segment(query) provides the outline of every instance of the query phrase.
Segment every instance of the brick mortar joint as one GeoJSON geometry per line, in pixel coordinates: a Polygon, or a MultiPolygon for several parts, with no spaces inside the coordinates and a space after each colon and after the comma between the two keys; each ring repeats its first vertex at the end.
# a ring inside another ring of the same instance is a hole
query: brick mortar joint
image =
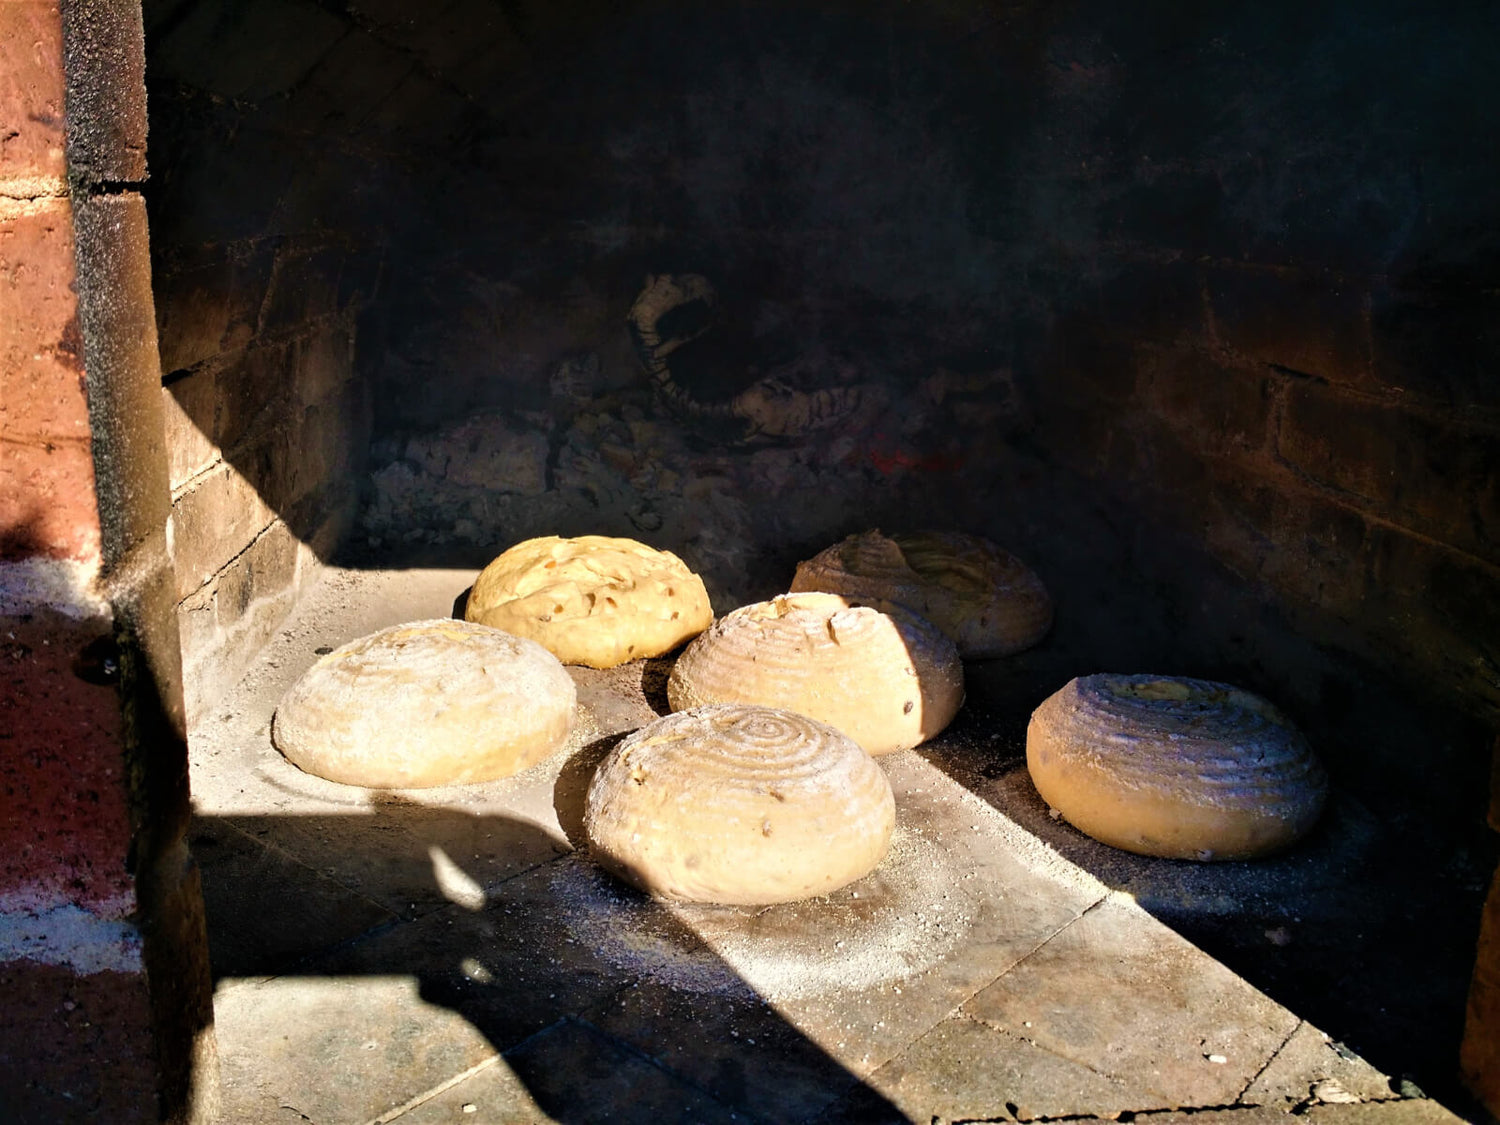
{"type": "Polygon", "coordinates": [[[1350,513],[1372,525],[1410,537],[1435,550],[1451,555],[1500,582],[1500,562],[1492,561],[1386,517],[1356,501],[1357,495],[1319,482],[1289,462],[1279,452],[1272,450],[1269,455],[1269,463],[1274,466],[1274,471],[1266,471],[1267,451],[1258,451],[1252,456],[1228,454],[1210,459],[1236,465],[1284,489],[1323,501],[1350,513]]]}
{"type": "Polygon", "coordinates": [[[7,208],[3,204],[23,204],[65,198],[69,195],[70,189],[66,177],[44,175],[40,176],[16,176],[0,178],[0,217],[4,217],[7,208]]]}
{"type": "Polygon", "coordinates": [[[1475,434],[1500,437],[1500,411],[1476,406],[1453,408],[1433,400],[1408,396],[1404,389],[1393,387],[1380,390],[1371,390],[1333,382],[1315,374],[1301,372],[1279,365],[1266,365],[1289,387],[1294,384],[1309,383],[1326,392],[1329,398],[1361,404],[1416,418],[1431,424],[1450,427],[1475,434]]]}
{"type": "Polygon", "coordinates": [[[191,599],[201,593],[220,579],[265,538],[274,532],[278,525],[286,526],[284,520],[278,515],[273,515],[272,519],[249,539],[241,549],[191,591],[177,601],[176,605],[180,609],[191,599]]]}

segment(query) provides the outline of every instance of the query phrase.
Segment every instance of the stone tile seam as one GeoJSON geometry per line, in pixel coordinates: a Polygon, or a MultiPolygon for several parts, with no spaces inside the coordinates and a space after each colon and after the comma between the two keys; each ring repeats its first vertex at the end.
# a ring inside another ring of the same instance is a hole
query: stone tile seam
{"type": "MultiPolygon", "coordinates": [[[[470,912],[470,908],[450,900],[410,917],[404,917],[384,903],[363,893],[358,886],[334,876],[330,876],[308,863],[300,856],[276,844],[266,842],[235,823],[236,818],[232,815],[212,817],[218,822],[230,828],[260,848],[273,853],[311,872],[319,878],[328,880],[390,915],[388,919],[325,950],[309,955],[315,957],[331,951],[350,947],[383,934],[396,926],[437,917],[444,913],[459,910],[470,912]]],[[[486,910],[490,908],[489,892],[525,875],[534,873],[551,864],[567,860],[577,853],[570,851],[534,864],[485,884],[482,888],[486,895],[486,910]]],[[[295,974],[286,971],[267,975],[256,979],[267,982],[295,974]]],[[[294,966],[304,964],[305,960],[294,962],[294,966]]]]}
{"type": "Polygon", "coordinates": [[[388,1110],[364,1123],[362,1125],[388,1125],[425,1103],[493,1067],[501,1061],[501,1053],[495,1052],[476,1064],[423,1092],[416,1095],[401,1105],[388,1110]]]}
{"type": "Polygon", "coordinates": [[[1241,1104],[1246,1094],[1284,1051],[1296,1034],[1307,1024],[1306,1020],[1298,1017],[1296,1024],[1277,1047],[1271,1053],[1261,1066],[1248,1080],[1235,1096],[1235,1104],[1241,1104]]]}
{"type": "MultiPolygon", "coordinates": [[[[1035,1040],[1019,1034],[1002,1025],[963,1011],[957,1011],[957,1017],[985,1028],[1015,1042],[1021,1043],[1052,1057],[1077,1066],[1112,1084],[1125,1086],[1127,1081],[1119,1076],[1100,1069],[1087,1062],[1062,1053],[1035,1040]]],[[[1029,1118],[1024,1120],[1031,1121],[1072,1120],[1070,1116],[1066,1115],[1054,1118],[1029,1118]]],[[[1155,1093],[1149,1087],[1142,1087],[1144,1093],[1155,1093]]],[[[1091,1119],[1096,1115],[1080,1115],[1086,1119],[1091,1119]]]]}
{"type": "MultiPolygon", "coordinates": [[[[283,858],[309,871],[321,879],[327,879],[390,915],[389,919],[374,926],[335,945],[332,949],[343,948],[380,933],[402,921],[399,915],[383,904],[365,895],[356,888],[326,875],[306,862],[301,858],[275,844],[266,842],[236,824],[233,817],[212,817],[216,822],[234,831],[256,846],[283,858]]],[[[290,974],[283,972],[267,975],[258,979],[266,981],[276,980],[290,974]]],[[[329,952],[320,949],[319,953],[329,952]]]]}
{"type": "MultiPolygon", "coordinates": [[[[982,991],[994,984],[1044,948],[1065,931],[1070,928],[1118,892],[1107,892],[1091,903],[1036,945],[989,978],[977,984],[950,1009],[922,1031],[918,1038],[927,1035],[947,1019],[964,1018],[999,1031],[1005,1030],[965,1011],[965,1005],[982,991]]],[[[880,1067],[887,1065],[902,1052],[897,1051],[895,1055],[885,1060],[880,1067]]]]}
{"type": "MultiPolygon", "coordinates": [[[[1186,1106],[1117,1111],[1106,1117],[1091,1114],[1040,1116],[1022,1118],[1014,1116],[978,1118],[958,1118],[946,1120],[943,1125],[1013,1125],[1018,1121],[1023,1125],[1053,1125],[1066,1122],[1097,1121],[1114,1123],[1138,1121],[1149,1118],[1176,1115],[1190,1116],[1205,1113],[1225,1113],[1256,1114],[1276,1107],[1264,1104],[1235,1102],[1231,1104],[1186,1106]]],[[[1382,1106],[1397,1102],[1428,1102],[1434,1105],[1440,1104],[1426,1098],[1408,1098],[1394,1095],[1387,1098],[1362,1099],[1357,1103],[1325,1102],[1312,1097],[1284,1112],[1289,1119],[1294,1119],[1313,1107],[1355,1104],[1371,1106],[1378,1105],[1382,1106]]]]}
{"type": "MultiPolygon", "coordinates": [[[[350,31],[327,49],[323,58],[352,33],[361,32],[408,59],[412,72],[417,73],[458,97],[469,106],[482,112],[487,118],[498,121],[502,115],[486,106],[472,93],[429,65],[414,52],[408,50],[399,34],[393,34],[394,29],[381,25],[353,8],[323,0],[317,0],[317,6],[337,16],[350,25],[350,31]]],[[[317,71],[322,62],[322,57],[287,94],[294,95],[317,71]]],[[[513,23],[503,11],[496,12],[516,39],[513,23]]],[[[361,122],[369,120],[387,101],[382,98],[361,122]]],[[[475,49],[476,55],[485,48],[481,46],[475,49]]]]}

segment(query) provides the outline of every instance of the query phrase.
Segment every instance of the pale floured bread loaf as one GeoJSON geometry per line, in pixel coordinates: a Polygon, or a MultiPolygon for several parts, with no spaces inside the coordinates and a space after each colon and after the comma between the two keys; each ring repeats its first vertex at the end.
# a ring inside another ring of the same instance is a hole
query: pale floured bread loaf
{"type": "Polygon", "coordinates": [[[1027,765],[1040,796],[1075,827],[1106,844],[1139,854],[1181,859],[1222,860],[1254,858],[1291,844],[1313,827],[1326,798],[1327,776],[1300,732],[1267,700],[1230,685],[1186,678],[1100,674],[1075,679],[1040,705],[1031,718],[1027,738],[1027,765]]]}
{"type": "Polygon", "coordinates": [[[351,642],[322,657],[283,695],[274,717],[273,741],[285,756],[302,770],[336,782],[375,788],[416,788],[487,781],[516,774],[563,748],[572,727],[576,694],[573,682],[558,660],[536,643],[487,627],[448,618],[394,626],[351,642]]]}
{"type": "Polygon", "coordinates": [[[707,628],[714,618],[704,583],[678,556],[629,539],[593,535],[568,539],[553,536],[525,541],[505,551],[482,571],[469,594],[465,618],[537,641],[564,662],[603,669],[668,651],[707,628]]]}
{"type": "Polygon", "coordinates": [[[714,706],[672,714],[634,732],[613,750],[594,776],[587,795],[584,824],[592,855],[609,871],[654,896],[681,901],[749,905],[795,901],[826,894],[871,872],[885,855],[894,827],[895,812],[892,791],[882,769],[848,737],[829,726],[790,712],[758,706],[714,706]]]}
{"type": "Polygon", "coordinates": [[[1035,645],[1051,629],[1053,604],[1040,579],[1022,561],[984,538],[963,533],[930,531],[886,536],[877,530],[853,535],[798,565],[791,587],[792,591],[826,591],[866,600],[884,600],[905,606],[936,625],[955,642],[962,657],[973,659],[1010,655],[1035,645]]]}
{"type": "Polygon", "coordinates": [[[964,699],[962,664],[951,641],[929,623],[892,605],[887,613],[869,606],[856,606],[840,595],[813,592],[789,594],[732,611],[694,641],[677,660],[667,683],[668,700],[675,711],[715,703],[754,703],[792,710],[837,727],[874,756],[910,748],[937,734],[953,719],[964,699]]]}

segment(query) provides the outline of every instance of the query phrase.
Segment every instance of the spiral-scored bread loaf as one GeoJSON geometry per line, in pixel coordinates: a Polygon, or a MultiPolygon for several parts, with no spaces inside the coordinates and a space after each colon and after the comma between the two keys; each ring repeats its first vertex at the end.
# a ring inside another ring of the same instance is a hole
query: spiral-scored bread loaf
{"type": "Polygon", "coordinates": [[[1043,702],[1032,715],[1027,734],[1027,765],[1039,794],[1075,827],[1106,844],[1143,855],[1202,860],[1250,859],[1287,846],[1312,829],[1328,792],[1326,773],[1303,737],[1269,701],[1230,685],[1188,678],[1100,674],[1077,678],[1043,702]]]}
{"type": "Polygon", "coordinates": [[[1040,579],[1022,561],[984,538],[963,533],[928,531],[886,536],[876,530],[851,536],[798,565],[791,587],[792,591],[826,591],[870,601],[878,599],[902,605],[932,622],[955,642],[963,658],[986,658],[1010,655],[1037,644],[1052,626],[1052,601],[1040,579]]]}
{"type": "Polygon", "coordinates": [[[486,781],[516,774],[562,748],[572,728],[576,691],[570,676],[553,655],[535,643],[485,626],[449,619],[438,619],[394,626],[345,644],[317,661],[284,695],[274,715],[273,742],[291,762],[305,771],[336,782],[376,788],[415,788],[486,781]]]}
{"type": "Polygon", "coordinates": [[[610,753],[592,780],[586,800],[585,827],[592,855],[613,874],[657,897],[683,901],[744,905],[788,902],[826,894],[871,872],[885,855],[894,826],[894,798],[883,770],[848,737],[831,727],[794,713],[767,707],[727,705],[698,708],[666,716],[631,734],[610,753]]]}
{"type": "Polygon", "coordinates": [[[629,661],[664,653],[706,629],[714,617],[703,581],[675,555],[626,538],[591,536],[568,539],[551,536],[525,541],[506,550],[480,573],[469,595],[464,617],[539,642],[565,663],[610,668],[629,661]]]}
{"type": "Polygon", "coordinates": [[[913,747],[945,728],[961,706],[964,695],[962,664],[952,643],[931,624],[897,607],[856,606],[842,595],[798,592],[733,610],[692,642],[678,659],[667,682],[668,700],[674,711],[714,703],[754,703],[793,710],[838,728],[875,756],[913,747]]]}

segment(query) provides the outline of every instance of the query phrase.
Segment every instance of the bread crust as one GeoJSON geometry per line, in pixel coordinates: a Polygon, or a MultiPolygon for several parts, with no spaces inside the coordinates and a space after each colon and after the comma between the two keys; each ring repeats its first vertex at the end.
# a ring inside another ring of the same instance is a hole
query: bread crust
{"type": "Polygon", "coordinates": [[[1027,765],[1040,796],[1075,827],[1106,844],[1143,855],[1195,860],[1247,860],[1284,848],[1306,834],[1316,822],[1327,796],[1327,775],[1304,738],[1269,701],[1231,685],[1181,677],[1100,674],[1076,678],[1041,704],[1032,715],[1027,734],[1027,765]]]}
{"type": "Polygon", "coordinates": [[[476,579],[465,608],[465,618],[537,641],[565,663],[605,668],[667,652],[706,629],[714,617],[703,581],[677,556],[628,538],[589,536],[568,539],[552,535],[518,543],[493,560],[476,579]]]}
{"type": "Polygon", "coordinates": [[[563,748],[572,728],[577,691],[565,668],[539,644],[484,626],[447,618],[397,625],[347,643],[318,660],[284,695],[274,715],[273,742],[290,761],[305,771],[336,782],[373,788],[418,788],[489,781],[518,773],[563,748]]]}
{"type": "Polygon", "coordinates": [[[962,664],[952,643],[931,624],[894,606],[861,606],[840,595],[806,591],[739,608],[724,617],[689,645],[675,664],[667,684],[668,701],[675,711],[715,703],[751,703],[789,709],[837,727],[875,756],[916,746],[948,726],[964,699],[962,664]]]}
{"type": "Polygon", "coordinates": [[[635,732],[616,747],[597,771],[588,791],[584,823],[592,856],[612,873],[654,896],[671,900],[757,906],[825,895],[871,872],[886,854],[896,820],[893,794],[883,771],[863,750],[838,730],[800,715],[767,707],[732,705],[699,708],[669,715],[635,732]]]}
{"type": "Polygon", "coordinates": [[[902,605],[932,622],[955,642],[963,659],[981,659],[1011,655],[1037,644],[1051,628],[1054,613],[1051,598],[1038,576],[1018,558],[983,537],[956,532],[924,531],[887,536],[875,530],[853,535],[798,565],[791,587],[793,591],[823,590],[866,600],[880,599],[902,605]]]}

